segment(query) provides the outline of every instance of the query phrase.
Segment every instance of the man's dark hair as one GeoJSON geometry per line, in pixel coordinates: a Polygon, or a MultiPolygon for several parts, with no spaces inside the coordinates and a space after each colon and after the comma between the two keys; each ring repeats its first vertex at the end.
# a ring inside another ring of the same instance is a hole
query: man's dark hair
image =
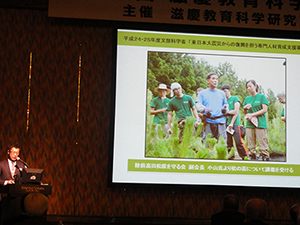
{"type": "Polygon", "coordinates": [[[247,88],[247,84],[250,83],[252,83],[255,87],[257,84],[256,91],[257,93],[259,89],[259,87],[255,80],[248,80],[246,83],[246,90],[247,88]]]}
{"type": "Polygon", "coordinates": [[[290,213],[290,217],[292,221],[294,224],[298,224],[298,221],[300,206],[299,204],[296,204],[292,206],[289,212],[290,213]]]}
{"type": "Polygon", "coordinates": [[[231,90],[231,86],[228,84],[224,84],[221,86],[221,90],[222,90],[226,89],[231,90]]]}
{"type": "Polygon", "coordinates": [[[211,78],[212,74],[213,75],[219,76],[214,72],[209,72],[211,73],[208,73],[206,78],[207,80],[211,78]]]}
{"type": "Polygon", "coordinates": [[[16,148],[20,149],[20,147],[18,143],[19,142],[15,142],[11,143],[9,146],[8,144],[7,151],[10,151],[13,147],[16,148]]]}
{"type": "Polygon", "coordinates": [[[233,194],[229,194],[224,197],[222,202],[223,206],[223,210],[229,210],[238,211],[239,207],[239,202],[238,198],[234,195],[233,194]]]}
{"type": "Polygon", "coordinates": [[[257,220],[263,220],[267,212],[267,205],[265,201],[261,199],[250,199],[252,200],[248,200],[245,206],[245,211],[246,217],[248,221],[257,220]]]}

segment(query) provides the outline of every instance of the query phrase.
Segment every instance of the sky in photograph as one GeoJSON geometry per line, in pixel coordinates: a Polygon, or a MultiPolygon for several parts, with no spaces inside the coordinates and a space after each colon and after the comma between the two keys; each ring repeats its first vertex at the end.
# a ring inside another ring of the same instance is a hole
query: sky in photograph
{"type": "Polygon", "coordinates": [[[286,74],[284,65],[285,59],[283,58],[260,57],[238,56],[212,55],[194,55],[197,59],[201,59],[206,61],[213,66],[217,66],[221,63],[227,62],[231,64],[233,67],[239,80],[244,79],[248,80],[253,79],[264,89],[265,93],[267,93],[268,88],[271,88],[275,95],[285,92],[285,78],[286,74]]]}

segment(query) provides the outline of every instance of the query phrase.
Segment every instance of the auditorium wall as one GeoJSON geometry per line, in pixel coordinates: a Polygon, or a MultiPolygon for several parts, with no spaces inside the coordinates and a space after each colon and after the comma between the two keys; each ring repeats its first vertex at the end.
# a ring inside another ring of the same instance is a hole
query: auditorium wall
{"type": "Polygon", "coordinates": [[[212,214],[220,210],[220,202],[223,196],[230,193],[236,194],[240,198],[242,207],[248,199],[258,197],[266,200],[269,208],[268,219],[273,220],[285,220],[289,219],[288,210],[293,204],[299,202],[299,190],[294,190],[235,188],[184,188],[166,187],[162,188],[152,187],[107,187],[109,167],[110,135],[112,131],[109,124],[113,114],[110,107],[111,101],[113,70],[113,28],[105,23],[99,21],[79,20],[48,18],[46,11],[18,9],[2,9],[0,11],[0,90],[1,94],[0,109],[0,138],[1,160],[6,158],[6,146],[17,139],[22,148],[21,158],[27,161],[31,167],[45,169],[43,181],[52,185],[49,214],[58,215],[70,215],[116,217],[141,217],[186,218],[209,219],[212,214]],[[80,91],[79,118],[77,112],[79,65],[79,56],[81,56],[80,91]],[[32,65],[31,74],[29,69],[31,52],[32,54],[32,65]],[[30,96],[27,94],[30,80],[30,96]]]}

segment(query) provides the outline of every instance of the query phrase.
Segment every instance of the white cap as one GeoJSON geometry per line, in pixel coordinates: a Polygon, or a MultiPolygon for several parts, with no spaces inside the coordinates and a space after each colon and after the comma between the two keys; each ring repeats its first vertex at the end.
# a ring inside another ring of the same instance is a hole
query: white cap
{"type": "Polygon", "coordinates": [[[169,96],[173,97],[174,95],[173,89],[174,90],[176,88],[181,88],[181,85],[179,83],[175,82],[176,83],[172,83],[171,86],[171,95],[169,96]]]}
{"type": "Polygon", "coordinates": [[[175,82],[176,83],[172,83],[171,85],[171,89],[172,91],[176,88],[181,88],[181,85],[180,84],[175,82]]]}

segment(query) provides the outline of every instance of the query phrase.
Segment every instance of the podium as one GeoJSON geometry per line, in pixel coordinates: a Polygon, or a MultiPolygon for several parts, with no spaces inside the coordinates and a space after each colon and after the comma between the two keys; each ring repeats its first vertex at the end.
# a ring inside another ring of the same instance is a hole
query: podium
{"type": "Polygon", "coordinates": [[[41,193],[47,196],[52,194],[52,187],[51,185],[29,184],[10,184],[4,186],[0,188],[0,192],[2,196],[1,207],[1,224],[3,224],[3,221],[12,219],[16,218],[21,215],[24,211],[23,208],[22,203],[27,194],[32,193],[41,193]]]}

